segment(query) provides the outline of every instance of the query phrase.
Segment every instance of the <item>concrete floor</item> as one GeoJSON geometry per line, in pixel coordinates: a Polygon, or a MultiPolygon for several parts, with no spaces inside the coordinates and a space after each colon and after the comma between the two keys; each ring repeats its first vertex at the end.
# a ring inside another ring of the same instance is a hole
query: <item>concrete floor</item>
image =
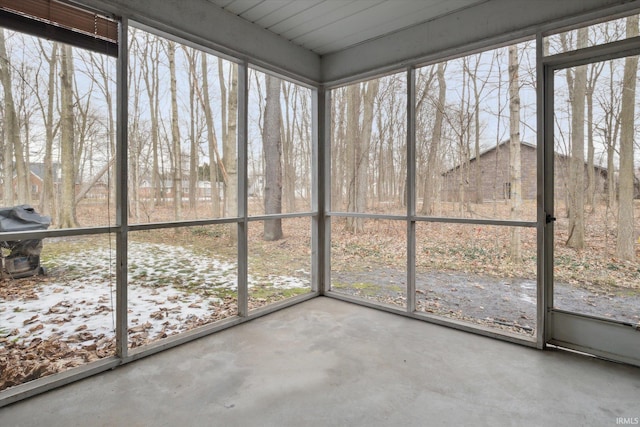
{"type": "Polygon", "coordinates": [[[640,369],[558,351],[539,351],[327,298],[317,298],[253,321],[33,398],[0,409],[0,426],[365,426],[561,426],[614,426],[619,424],[618,416],[637,420],[640,415],[640,369]]]}

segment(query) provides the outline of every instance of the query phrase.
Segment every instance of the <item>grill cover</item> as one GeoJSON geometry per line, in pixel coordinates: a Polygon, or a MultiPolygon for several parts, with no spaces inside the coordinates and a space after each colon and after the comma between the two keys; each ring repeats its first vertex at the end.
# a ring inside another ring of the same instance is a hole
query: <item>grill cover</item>
{"type": "Polygon", "coordinates": [[[21,205],[13,207],[5,208],[0,208],[0,232],[32,231],[33,230],[44,230],[48,228],[51,223],[51,218],[48,216],[43,216],[39,214],[30,205],[21,205]]]}

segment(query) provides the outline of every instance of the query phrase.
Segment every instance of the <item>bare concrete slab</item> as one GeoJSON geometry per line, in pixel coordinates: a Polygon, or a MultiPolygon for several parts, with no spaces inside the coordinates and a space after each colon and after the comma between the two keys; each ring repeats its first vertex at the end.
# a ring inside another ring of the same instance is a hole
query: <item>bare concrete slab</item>
{"type": "Polygon", "coordinates": [[[636,420],[640,417],[640,369],[563,352],[535,350],[327,298],[317,298],[250,322],[33,398],[0,409],[0,426],[410,426],[534,426],[549,425],[620,426],[620,418],[636,420]]]}

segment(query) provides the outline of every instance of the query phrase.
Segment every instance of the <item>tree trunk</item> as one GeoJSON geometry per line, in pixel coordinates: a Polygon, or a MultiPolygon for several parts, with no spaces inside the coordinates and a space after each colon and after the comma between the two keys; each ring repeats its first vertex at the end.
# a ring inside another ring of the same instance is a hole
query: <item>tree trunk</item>
{"type": "MultiPolygon", "coordinates": [[[[108,157],[115,157],[116,147],[116,134],[115,130],[116,126],[116,122],[114,106],[114,87],[112,84],[112,76],[109,67],[110,60],[101,55],[94,55],[92,54],[88,56],[94,72],[91,78],[100,88],[107,107],[107,149],[108,157]]],[[[108,186],[108,190],[114,199],[116,190],[115,180],[109,179],[108,186]]],[[[93,161],[93,156],[89,156],[89,162],[93,161]]],[[[129,93],[137,93],[135,89],[129,93]]],[[[93,175],[93,169],[89,172],[93,175]]],[[[130,42],[133,43],[133,38],[130,42]]]]}
{"type": "Polygon", "coordinates": [[[442,134],[443,117],[446,101],[446,80],[444,76],[446,65],[443,61],[437,64],[437,77],[439,90],[432,135],[427,161],[426,173],[424,185],[423,200],[422,208],[420,213],[424,215],[432,215],[434,212],[434,202],[437,192],[437,183],[439,175],[438,160],[442,134]]]}
{"type": "MultiPolygon", "coordinates": [[[[460,165],[458,177],[458,187],[459,215],[464,217],[465,209],[468,214],[472,213],[470,204],[471,196],[470,167],[470,158],[471,154],[470,149],[470,106],[470,93],[469,73],[465,72],[462,76],[462,86],[460,90],[460,106],[457,112],[457,134],[458,150],[460,161],[460,165]]],[[[466,63],[467,59],[463,58],[463,69],[467,68],[466,63]]]]}
{"type": "MultiPolygon", "coordinates": [[[[616,244],[616,255],[624,260],[635,261],[635,250],[634,245],[635,241],[634,220],[634,162],[635,104],[636,82],[638,63],[638,56],[629,56],[625,60],[621,109],[620,158],[618,207],[618,228],[616,244]]],[[[638,35],[638,15],[633,15],[627,18],[626,38],[632,38],[638,35]]]]}
{"type": "MultiPolygon", "coordinates": [[[[4,29],[0,29],[0,78],[4,91],[4,120],[5,148],[13,145],[13,159],[5,153],[5,164],[9,164],[7,157],[11,160],[15,160],[15,185],[17,198],[14,203],[21,204],[30,203],[30,195],[29,176],[25,159],[25,155],[20,132],[20,125],[14,101],[12,84],[11,79],[11,67],[5,45],[4,29]]],[[[9,171],[13,170],[13,166],[5,171],[5,182],[13,183],[12,175],[9,171]]],[[[7,192],[10,196],[9,200],[13,202],[13,187],[7,192]]]]}
{"type": "MultiPolygon", "coordinates": [[[[521,219],[522,208],[521,173],[520,118],[519,74],[518,71],[519,65],[517,48],[515,44],[508,47],[509,59],[509,64],[508,68],[509,78],[509,101],[510,123],[510,166],[509,170],[510,194],[510,217],[513,221],[521,219]]],[[[511,227],[510,246],[509,254],[512,261],[519,262],[522,257],[520,227],[511,227]]]]}
{"type": "Polygon", "coordinates": [[[73,65],[72,48],[68,45],[61,45],[61,70],[60,74],[61,88],[61,108],[60,131],[62,181],[61,184],[61,197],[59,209],[59,217],[58,226],[61,228],[73,228],[77,226],[75,207],[75,160],[74,145],[75,141],[74,130],[73,85],[74,69],[73,65]]]}
{"type": "Polygon", "coordinates": [[[586,190],[587,200],[586,202],[592,213],[595,209],[595,180],[594,157],[593,126],[593,89],[589,88],[586,93],[587,117],[587,192],[586,190]]]}
{"type": "MultiPolygon", "coordinates": [[[[369,174],[369,154],[370,150],[373,121],[373,115],[375,100],[378,92],[379,84],[379,79],[375,79],[367,83],[363,101],[363,113],[362,128],[360,132],[360,142],[361,152],[359,157],[357,185],[357,212],[365,212],[367,205],[367,195],[371,186],[368,180],[369,174]]],[[[362,219],[359,220],[363,223],[358,227],[364,230],[364,224],[362,219]]]]}
{"type": "Polygon", "coordinates": [[[39,210],[43,215],[47,215],[53,218],[57,218],[57,212],[55,207],[54,190],[53,151],[53,141],[56,132],[53,119],[54,115],[56,86],[56,73],[58,50],[58,43],[54,41],[51,45],[51,53],[48,55],[43,43],[39,41],[41,55],[46,59],[49,67],[47,85],[47,106],[39,97],[39,103],[45,127],[45,151],[43,161],[43,182],[39,205],[39,210]]]}
{"type": "MultiPolygon", "coordinates": [[[[129,212],[136,222],[140,221],[141,206],[139,190],[140,186],[140,153],[142,143],[140,133],[140,96],[136,95],[140,93],[140,81],[139,77],[140,73],[136,77],[135,73],[137,72],[136,61],[129,61],[129,93],[136,94],[131,100],[129,109],[128,134],[128,138],[129,178],[128,180],[129,188],[128,196],[130,201],[129,206],[129,212]]],[[[134,54],[134,58],[140,56],[134,54]]]]}
{"type": "Polygon", "coordinates": [[[608,92],[609,94],[609,104],[606,113],[606,136],[605,140],[607,151],[607,176],[606,180],[607,184],[607,209],[613,209],[616,205],[616,194],[617,196],[615,175],[613,172],[615,169],[615,162],[616,144],[620,127],[619,110],[617,103],[618,98],[615,93],[615,85],[614,64],[610,60],[609,84],[608,92]]]}
{"type": "MultiPolygon", "coordinates": [[[[361,84],[355,84],[348,87],[347,92],[348,96],[347,115],[347,130],[348,158],[349,178],[348,182],[349,190],[347,211],[352,212],[366,212],[367,193],[369,188],[368,175],[370,141],[372,132],[374,102],[379,86],[379,79],[374,79],[362,85],[364,94],[361,94],[361,84]],[[362,128],[359,124],[361,104],[362,106],[362,128]]],[[[347,231],[359,233],[364,232],[364,219],[351,217],[347,219],[347,231]]]]}
{"type": "MultiPolygon", "coordinates": [[[[219,59],[219,74],[222,106],[223,152],[223,163],[227,176],[225,183],[224,200],[225,215],[230,216],[237,216],[238,212],[237,197],[238,197],[237,156],[236,132],[237,126],[238,94],[238,87],[237,64],[233,63],[230,64],[230,87],[227,95],[222,64],[219,59]]],[[[236,229],[236,225],[230,225],[230,238],[233,240],[237,239],[236,229]]]]}
{"type": "MultiPolygon", "coordinates": [[[[265,214],[280,214],[282,210],[282,139],[281,131],[282,117],[280,103],[281,80],[266,74],[266,96],[263,132],[263,149],[265,165],[265,193],[264,202],[265,214]]],[[[278,240],[283,237],[281,219],[270,219],[264,221],[264,240],[271,241],[278,240]]]]}
{"type": "Polygon", "coordinates": [[[159,43],[157,39],[151,39],[148,34],[145,41],[144,60],[142,61],[143,71],[143,76],[149,102],[149,111],[151,130],[152,157],[151,184],[151,205],[153,209],[162,200],[162,178],[160,172],[159,149],[159,101],[159,43]]]}
{"type": "Polygon", "coordinates": [[[345,129],[345,112],[347,101],[344,91],[344,87],[333,91],[332,96],[333,101],[332,110],[332,129],[335,129],[331,151],[331,172],[332,176],[331,183],[331,202],[333,210],[342,210],[344,198],[344,183],[348,181],[344,175],[345,167],[345,156],[344,156],[346,140],[345,129]]]}
{"type": "Polygon", "coordinates": [[[78,194],[75,196],[75,200],[76,204],[80,202],[86,195],[91,189],[113,165],[115,162],[115,155],[92,177],[78,190],[78,194]]]}
{"type": "Polygon", "coordinates": [[[596,171],[594,165],[595,160],[594,133],[594,102],[593,97],[598,78],[605,64],[601,62],[589,65],[589,77],[586,90],[587,125],[587,178],[586,203],[589,207],[591,213],[595,212],[596,206],[595,196],[597,187],[596,178],[596,171]]]}
{"type": "Polygon", "coordinates": [[[12,178],[13,174],[13,147],[6,137],[6,132],[3,126],[0,130],[2,134],[2,167],[3,189],[3,206],[10,206],[14,205],[14,199],[13,182],[12,178]]]}
{"type": "MultiPolygon", "coordinates": [[[[376,184],[374,190],[376,190],[377,194],[371,194],[372,198],[377,196],[377,200],[379,204],[383,202],[387,195],[386,187],[388,183],[387,173],[389,172],[385,150],[385,143],[387,128],[383,125],[382,114],[376,116],[376,124],[379,134],[379,138],[374,144],[372,151],[377,158],[377,166],[376,168],[378,171],[376,179],[376,184]]],[[[375,158],[371,163],[376,164],[375,158]]]]}
{"type": "MultiPolygon", "coordinates": [[[[214,218],[220,216],[220,204],[218,188],[218,165],[220,158],[218,151],[217,142],[210,101],[209,93],[208,74],[207,55],[203,54],[201,57],[202,83],[202,90],[203,94],[200,98],[203,107],[207,132],[207,136],[209,160],[209,177],[211,185],[211,204],[214,218]]],[[[221,59],[216,60],[221,61],[221,59]]]]}
{"type": "MultiPolygon", "coordinates": [[[[570,95],[572,111],[571,132],[571,150],[568,194],[569,198],[569,235],[566,246],[581,250],[584,246],[584,178],[585,172],[584,141],[586,79],[586,65],[575,67],[575,72],[572,89],[570,86],[570,95]]],[[[578,32],[577,49],[584,48],[587,43],[587,28],[580,28],[578,32]]]]}
{"type": "MultiPolygon", "coordinates": [[[[189,148],[189,187],[188,192],[189,208],[193,210],[197,207],[198,187],[198,144],[196,132],[196,126],[198,111],[196,101],[196,94],[197,90],[193,89],[189,91],[190,127],[189,137],[190,141],[189,148]]],[[[188,61],[189,69],[189,79],[191,88],[199,87],[200,83],[198,79],[196,67],[198,52],[193,49],[183,45],[183,50],[188,61]]]]}
{"type": "Polygon", "coordinates": [[[173,168],[174,212],[174,217],[176,221],[182,219],[182,165],[179,123],[177,97],[177,88],[175,58],[175,43],[172,41],[167,41],[167,49],[170,73],[171,114],[171,129],[173,157],[173,168]]]}
{"type": "MultiPolygon", "coordinates": [[[[357,199],[357,185],[359,158],[361,155],[359,123],[361,99],[360,90],[360,84],[354,84],[347,87],[346,100],[346,135],[345,139],[346,159],[347,191],[347,212],[358,212],[357,199]]],[[[359,218],[346,217],[346,230],[352,232],[359,232],[363,231],[363,221],[359,218]]]]}
{"type": "Polygon", "coordinates": [[[285,111],[284,117],[281,121],[282,149],[282,164],[283,168],[282,179],[282,183],[283,201],[286,207],[287,212],[295,212],[295,206],[296,176],[295,147],[295,132],[298,121],[298,102],[299,98],[297,86],[284,81],[282,88],[285,111]]]}
{"type": "MultiPolygon", "coordinates": [[[[474,171],[475,173],[474,179],[476,188],[476,198],[475,202],[482,205],[484,198],[483,193],[482,170],[480,162],[480,120],[479,116],[480,110],[480,91],[478,90],[477,79],[477,62],[476,64],[476,68],[472,76],[474,99],[474,124],[475,160],[476,158],[474,171]]],[[[480,58],[478,57],[477,61],[479,62],[480,58]]],[[[517,55],[515,59],[517,63],[517,55]]],[[[517,75],[517,68],[516,73],[517,75]]]]}

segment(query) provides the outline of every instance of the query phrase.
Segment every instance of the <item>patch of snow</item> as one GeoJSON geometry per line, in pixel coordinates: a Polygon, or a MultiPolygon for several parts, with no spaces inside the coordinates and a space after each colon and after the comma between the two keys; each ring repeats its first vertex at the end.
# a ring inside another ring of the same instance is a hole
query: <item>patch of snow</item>
{"type": "MultiPolygon", "coordinates": [[[[53,269],[65,271],[58,280],[54,277],[37,291],[38,299],[20,299],[0,302],[0,334],[6,335],[13,331],[18,330],[12,337],[24,342],[39,337],[44,339],[57,335],[66,339],[76,335],[80,341],[69,345],[85,345],[102,335],[111,338],[115,335],[115,248],[95,248],[90,250],[56,257],[53,269]],[[78,332],[89,332],[83,335],[78,332]]],[[[205,317],[215,312],[223,300],[208,295],[215,294],[216,290],[236,291],[237,287],[237,269],[235,264],[201,256],[186,248],[162,244],[130,242],[130,250],[128,254],[128,319],[130,328],[149,323],[150,327],[144,328],[150,337],[158,336],[165,328],[177,331],[184,330],[184,320],[205,317]]],[[[306,277],[273,276],[257,281],[249,276],[248,281],[252,284],[269,282],[273,288],[287,289],[308,287],[310,273],[303,271],[294,272],[306,277]]]]}
{"type": "Polygon", "coordinates": [[[536,305],[536,300],[530,296],[525,294],[520,294],[520,295],[519,299],[524,302],[534,305],[536,305]]]}

